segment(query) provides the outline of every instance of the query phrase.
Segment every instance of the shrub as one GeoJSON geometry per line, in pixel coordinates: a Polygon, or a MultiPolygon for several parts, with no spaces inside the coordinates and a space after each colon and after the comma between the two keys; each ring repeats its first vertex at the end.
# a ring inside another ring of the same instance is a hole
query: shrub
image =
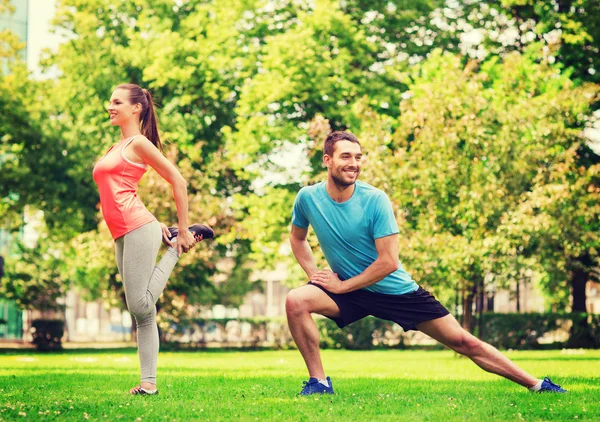
{"type": "Polygon", "coordinates": [[[32,336],[32,342],[38,351],[47,351],[62,350],[62,342],[61,342],[64,332],[64,321],[60,320],[52,320],[38,319],[32,321],[30,332],[32,336]]]}
{"type": "MultiPolygon", "coordinates": [[[[586,347],[600,347],[600,315],[569,313],[546,313],[512,314],[484,313],[481,317],[481,332],[476,334],[483,340],[500,349],[517,349],[521,350],[572,347],[571,339],[586,339],[586,347]]],[[[207,319],[198,318],[168,322],[165,326],[163,341],[173,345],[178,344],[190,347],[206,347],[211,344],[223,347],[257,347],[282,348],[293,347],[293,341],[284,318],[207,319]]],[[[420,340],[414,338],[415,332],[406,333],[395,323],[368,316],[340,330],[332,320],[317,317],[316,321],[320,336],[320,347],[324,349],[338,349],[365,350],[381,348],[404,348],[411,347],[420,340]]],[[[443,347],[427,345],[428,348],[443,347]]],[[[417,343],[419,348],[424,345],[417,343]]]]}
{"type": "Polygon", "coordinates": [[[518,349],[522,350],[546,348],[551,347],[555,348],[569,346],[571,339],[580,339],[585,338],[587,347],[600,347],[600,315],[577,313],[525,313],[521,314],[513,313],[509,314],[483,313],[482,320],[480,338],[500,349],[518,349]],[[559,341],[555,344],[544,345],[540,343],[540,339],[550,333],[561,334],[569,339],[565,342],[559,341]]]}
{"type": "Polygon", "coordinates": [[[368,317],[353,323],[342,329],[338,328],[336,324],[332,320],[326,319],[321,319],[317,320],[317,324],[320,334],[320,344],[321,348],[327,348],[357,350],[368,350],[378,348],[406,348],[406,335],[394,322],[382,320],[372,317],[368,317]]]}

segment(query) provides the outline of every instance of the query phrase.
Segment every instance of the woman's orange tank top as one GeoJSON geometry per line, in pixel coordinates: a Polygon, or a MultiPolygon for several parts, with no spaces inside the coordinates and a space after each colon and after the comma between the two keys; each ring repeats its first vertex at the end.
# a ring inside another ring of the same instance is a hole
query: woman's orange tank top
{"type": "Polygon", "coordinates": [[[103,217],[114,240],[148,223],[156,220],[154,216],[147,210],[137,194],[138,183],[147,170],[147,166],[130,161],[124,154],[124,149],[136,138],[134,137],[121,141],[111,147],[108,151],[95,165],[93,171],[93,177],[98,187],[103,217]]]}

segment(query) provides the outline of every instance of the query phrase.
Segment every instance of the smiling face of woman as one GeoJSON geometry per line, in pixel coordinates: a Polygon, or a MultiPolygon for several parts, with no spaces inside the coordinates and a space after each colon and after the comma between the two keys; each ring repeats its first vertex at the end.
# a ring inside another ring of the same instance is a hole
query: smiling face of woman
{"type": "Polygon", "coordinates": [[[111,125],[115,126],[119,126],[130,121],[132,119],[139,119],[141,108],[141,104],[131,104],[130,99],[130,91],[123,89],[116,89],[112,94],[110,100],[107,110],[108,110],[111,125]]]}

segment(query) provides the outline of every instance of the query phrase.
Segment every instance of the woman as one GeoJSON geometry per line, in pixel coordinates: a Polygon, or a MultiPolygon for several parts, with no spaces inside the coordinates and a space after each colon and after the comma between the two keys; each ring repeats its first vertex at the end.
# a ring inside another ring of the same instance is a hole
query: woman
{"type": "Polygon", "coordinates": [[[177,169],[163,155],[152,98],[148,91],[133,84],[124,84],[117,87],[112,94],[108,109],[111,124],[121,128],[121,138],[96,164],[93,171],[93,177],[98,186],[103,215],[115,242],[117,266],[123,280],[128,309],[135,318],[137,325],[137,336],[141,375],[141,384],[130,390],[130,394],[157,394],[156,371],[159,343],[155,306],[181,253],[188,252],[200,239],[214,237],[211,228],[201,225],[188,226],[187,184],[177,169]],[[172,187],[178,215],[178,227],[169,229],[166,225],[158,223],[156,219],[145,207],[137,195],[138,182],[149,166],[156,170],[172,187]],[[162,241],[170,247],[156,266],[156,261],[162,237],[162,241]]]}

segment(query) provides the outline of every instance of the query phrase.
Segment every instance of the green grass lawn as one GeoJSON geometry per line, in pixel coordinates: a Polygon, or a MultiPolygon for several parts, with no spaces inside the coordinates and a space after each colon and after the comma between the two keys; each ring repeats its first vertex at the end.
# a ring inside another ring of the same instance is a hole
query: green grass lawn
{"type": "Polygon", "coordinates": [[[130,396],[126,392],[138,382],[138,363],[135,350],[81,352],[71,351],[57,354],[9,353],[0,354],[0,421],[27,420],[107,420],[141,421],[234,420],[344,420],[370,421],[375,420],[487,420],[600,420],[600,350],[570,353],[553,351],[508,353],[509,357],[536,376],[548,375],[571,392],[566,395],[529,393],[523,388],[480,370],[470,360],[458,357],[450,351],[323,351],[323,358],[327,373],[332,379],[337,395],[301,398],[296,395],[307,377],[301,357],[297,351],[227,352],[210,351],[161,353],[159,359],[159,396],[144,397],[130,396]]]}

